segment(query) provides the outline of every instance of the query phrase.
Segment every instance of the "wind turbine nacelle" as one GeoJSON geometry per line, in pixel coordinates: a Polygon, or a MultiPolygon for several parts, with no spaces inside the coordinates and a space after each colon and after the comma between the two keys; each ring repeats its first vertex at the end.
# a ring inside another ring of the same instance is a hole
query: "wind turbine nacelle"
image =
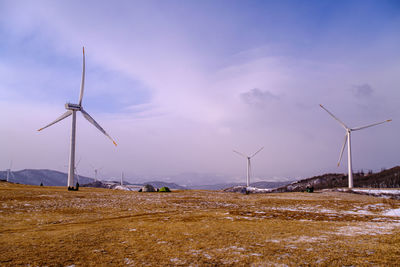
{"type": "Polygon", "coordinates": [[[73,110],[77,111],[81,110],[81,106],[77,104],[67,103],[66,102],[65,107],[67,110],[73,110]]]}

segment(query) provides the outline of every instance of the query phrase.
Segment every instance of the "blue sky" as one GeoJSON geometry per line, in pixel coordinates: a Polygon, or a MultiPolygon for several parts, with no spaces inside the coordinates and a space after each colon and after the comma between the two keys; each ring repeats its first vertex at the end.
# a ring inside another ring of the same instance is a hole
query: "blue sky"
{"type": "Polygon", "coordinates": [[[326,172],[346,172],[346,163],[337,169],[336,164],[344,132],[317,104],[323,104],[349,125],[356,126],[391,118],[393,122],[353,134],[353,161],[355,170],[388,168],[398,164],[400,145],[397,141],[400,95],[400,51],[400,3],[396,1],[117,1],[0,1],[0,123],[4,126],[0,134],[2,145],[0,169],[7,168],[12,158],[15,169],[36,168],[63,169],[68,159],[70,118],[39,133],[35,131],[64,112],[64,102],[78,102],[82,60],[82,45],[86,50],[86,80],[84,102],[85,109],[120,143],[116,150],[100,132],[78,115],[77,157],[82,158],[79,169],[83,175],[94,175],[90,165],[102,167],[103,176],[118,176],[123,171],[131,178],[170,176],[187,172],[225,175],[225,180],[239,180],[244,178],[245,164],[231,149],[250,154],[262,146],[266,147],[253,161],[255,179],[281,179],[305,177],[326,172]]]}

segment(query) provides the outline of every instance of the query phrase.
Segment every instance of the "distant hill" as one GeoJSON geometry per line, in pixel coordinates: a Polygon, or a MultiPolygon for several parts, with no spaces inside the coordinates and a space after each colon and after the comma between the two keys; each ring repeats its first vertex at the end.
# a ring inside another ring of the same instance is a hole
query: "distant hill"
{"type": "MultiPolygon", "coordinates": [[[[146,182],[141,184],[134,183],[136,184],[125,183],[123,184],[129,187],[136,186],[141,187],[147,184],[149,184],[156,188],[167,187],[171,189],[175,189],[184,190],[189,189],[187,188],[174,183],[170,183],[161,181],[149,181],[151,182],[146,182]]],[[[114,181],[108,181],[110,182],[102,181],[93,181],[91,182],[86,184],[82,184],[83,187],[87,187],[108,188],[114,188],[114,187],[119,185],[119,183],[114,181]]]]}
{"type": "MultiPolygon", "coordinates": [[[[222,184],[204,185],[193,186],[189,187],[192,189],[209,190],[222,190],[226,188],[229,188],[239,186],[244,186],[244,184],[242,183],[220,183],[222,184]]],[[[284,185],[290,184],[292,181],[279,182],[259,181],[260,182],[251,183],[250,186],[258,188],[266,189],[269,188],[275,188],[280,187],[284,185]]]]}
{"type": "Polygon", "coordinates": [[[251,183],[250,186],[263,189],[273,188],[277,188],[291,183],[294,181],[275,182],[261,181],[259,182],[251,183]]]}
{"type": "Polygon", "coordinates": [[[243,184],[235,183],[222,183],[220,184],[202,185],[196,185],[190,186],[190,189],[207,190],[221,190],[228,187],[232,187],[240,185],[242,185],[243,184]]]}
{"type": "MultiPolygon", "coordinates": [[[[52,170],[44,169],[26,169],[18,171],[12,171],[12,174],[10,178],[10,182],[32,185],[40,185],[41,182],[46,186],[67,186],[67,174],[62,172],[52,170]]],[[[79,183],[84,184],[89,183],[94,181],[94,179],[82,176],[79,176],[79,183]]],[[[0,179],[6,179],[7,173],[6,171],[0,171],[0,179]]]]}
{"type": "Polygon", "coordinates": [[[148,184],[149,184],[156,188],[167,187],[171,189],[178,189],[183,190],[188,189],[188,188],[179,185],[175,183],[171,183],[160,181],[151,181],[143,183],[143,185],[148,184]]]}
{"type": "MultiPolygon", "coordinates": [[[[362,172],[354,173],[353,178],[354,187],[365,188],[400,188],[400,166],[396,166],[396,167],[376,173],[368,173],[366,174],[362,172]]],[[[343,174],[326,174],[318,176],[297,181],[285,186],[276,189],[274,192],[292,192],[305,191],[307,186],[313,186],[315,190],[342,187],[348,187],[348,176],[343,174]]]]}

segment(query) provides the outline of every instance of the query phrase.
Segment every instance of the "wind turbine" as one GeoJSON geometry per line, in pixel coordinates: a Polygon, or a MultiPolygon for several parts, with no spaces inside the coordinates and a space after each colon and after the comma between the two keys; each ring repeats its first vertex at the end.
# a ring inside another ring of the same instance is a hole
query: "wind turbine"
{"type": "Polygon", "coordinates": [[[250,163],[251,158],[252,158],[264,148],[265,147],[261,147],[259,150],[250,156],[247,156],[240,152],[233,150],[233,152],[234,152],[245,158],[246,158],[247,162],[247,187],[251,186],[250,185],[251,168],[251,161],[250,163]]]}
{"type": "Polygon", "coordinates": [[[348,144],[348,186],[350,189],[353,188],[353,179],[352,166],[351,145],[351,132],[354,131],[360,130],[388,122],[392,121],[391,119],[368,125],[360,127],[352,128],[349,127],[336,117],[322,105],[320,103],[320,107],[322,108],[330,115],[346,130],[346,134],[345,136],[343,145],[341,149],[339,160],[337,164],[339,167],[346,144],[347,142],[348,144]]]}
{"type": "Polygon", "coordinates": [[[10,167],[6,170],[7,172],[6,177],[6,181],[9,182],[11,177],[11,175],[14,179],[15,177],[11,170],[12,169],[12,165],[13,163],[11,160],[10,167]]]}
{"type": "Polygon", "coordinates": [[[83,95],[84,91],[85,75],[85,59],[84,46],[83,48],[83,65],[81,85],[79,100],[78,104],[68,103],[64,104],[67,111],[54,121],[42,128],[37,131],[40,131],[72,115],[72,128],[71,132],[70,155],[69,160],[68,183],[68,190],[74,189],[74,178],[75,156],[75,147],[76,125],[76,115],[77,111],[80,111],[84,117],[86,119],[105,135],[113,142],[116,147],[117,145],[116,143],[104,129],[84,110],[82,104],[83,95]]]}
{"type": "Polygon", "coordinates": [[[95,168],[92,164],[91,167],[93,168],[95,176],[94,175],[95,181],[97,181],[98,173],[102,168],[103,167],[99,168],[95,168]]]}

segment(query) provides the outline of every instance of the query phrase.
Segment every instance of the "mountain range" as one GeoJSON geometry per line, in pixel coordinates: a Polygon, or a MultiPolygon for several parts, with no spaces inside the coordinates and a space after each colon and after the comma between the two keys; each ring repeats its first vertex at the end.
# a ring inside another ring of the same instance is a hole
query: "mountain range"
{"type": "MultiPolygon", "coordinates": [[[[347,175],[334,173],[332,174],[325,174],[309,178],[296,181],[274,182],[269,182],[265,181],[252,183],[252,187],[264,189],[273,188],[275,192],[281,192],[304,191],[307,186],[313,186],[315,190],[328,188],[347,187],[347,175]]],[[[9,180],[15,183],[34,185],[39,185],[42,183],[46,186],[66,186],[67,182],[67,174],[62,172],[45,169],[25,169],[18,171],[12,171],[9,180]]],[[[361,187],[384,188],[400,188],[400,165],[390,169],[375,173],[370,172],[368,173],[359,172],[354,174],[354,187],[361,187]]],[[[215,190],[220,190],[228,188],[236,188],[244,185],[239,183],[225,183],[202,185],[182,186],[176,183],[160,181],[151,181],[142,183],[134,183],[138,185],[150,184],[157,188],[165,186],[175,189],[192,189],[215,190]]],[[[79,176],[79,181],[80,185],[89,184],[94,182],[93,178],[83,176],[79,176]]],[[[0,171],[0,179],[6,180],[7,171],[0,171]]]]}
{"type": "MultiPolygon", "coordinates": [[[[10,174],[9,181],[11,182],[30,185],[40,185],[41,183],[46,186],[67,186],[67,174],[59,171],[44,169],[25,169],[18,171],[11,171],[10,174]]],[[[78,182],[79,180],[79,184],[83,184],[90,183],[94,181],[94,179],[87,177],[79,175],[78,182]]],[[[7,175],[7,171],[0,171],[0,179],[6,180],[7,175]]]]}
{"type": "MultiPolygon", "coordinates": [[[[25,169],[18,171],[12,171],[10,177],[10,182],[32,185],[39,185],[42,183],[46,186],[66,186],[67,182],[67,174],[59,171],[44,169],[25,169]]],[[[244,185],[241,183],[224,183],[200,185],[189,185],[183,186],[173,182],[157,181],[153,181],[134,183],[125,182],[125,184],[142,186],[146,184],[150,184],[155,187],[158,188],[165,186],[170,188],[183,190],[188,189],[213,190],[219,190],[230,187],[241,185],[244,185]]],[[[264,181],[252,183],[251,186],[262,188],[276,188],[290,183],[292,181],[280,182],[271,182],[264,181]]],[[[82,187],[86,184],[94,186],[98,186],[100,185],[95,183],[95,179],[83,176],[79,176],[79,183],[82,187]]],[[[0,179],[6,180],[7,171],[0,171],[0,179]]],[[[203,176],[197,175],[195,180],[199,181],[203,176]]],[[[187,174],[188,179],[193,179],[193,174],[187,174]]],[[[204,182],[210,182],[212,176],[208,174],[209,179],[204,182]]],[[[112,183],[119,183],[119,181],[109,181],[112,183]]],[[[181,174],[180,181],[184,178],[181,174]]],[[[171,178],[167,179],[171,180],[171,178]]]]}

